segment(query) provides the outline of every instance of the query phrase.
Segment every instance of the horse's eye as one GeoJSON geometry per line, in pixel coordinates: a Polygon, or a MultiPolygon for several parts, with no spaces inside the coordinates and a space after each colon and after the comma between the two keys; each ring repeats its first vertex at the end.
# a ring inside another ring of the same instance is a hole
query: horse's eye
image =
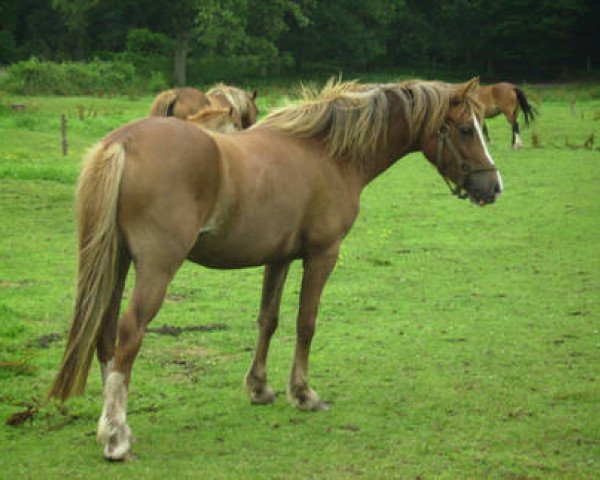
{"type": "Polygon", "coordinates": [[[462,135],[470,137],[473,136],[473,129],[470,127],[460,127],[459,130],[462,135]]]}

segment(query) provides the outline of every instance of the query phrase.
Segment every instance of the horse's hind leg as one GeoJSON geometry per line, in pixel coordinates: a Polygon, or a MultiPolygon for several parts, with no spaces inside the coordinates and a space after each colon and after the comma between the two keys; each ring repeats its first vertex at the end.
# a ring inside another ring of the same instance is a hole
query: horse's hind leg
{"type": "Polygon", "coordinates": [[[514,122],[512,125],[512,147],[515,149],[521,148],[523,145],[520,135],[520,131],[518,122],[516,119],[516,114],[514,117],[514,122]]]}
{"type": "Polygon", "coordinates": [[[262,298],[258,320],[259,332],[254,359],[245,379],[245,384],[248,395],[252,403],[259,404],[271,403],[275,398],[275,394],[267,383],[266,364],[270,340],[278,325],[280,301],[290,262],[279,264],[267,265],[264,272],[262,298]]]}
{"type": "Polygon", "coordinates": [[[130,257],[128,253],[123,252],[119,260],[118,271],[114,289],[109,306],[103,318],[97,344],[97,354],[101,369],[102,385],[104,389],[107,378],[112,366],[116,343],[117,329],[117,325],[124,286],[131,261],[130,257]]]}
{"type": "Polygon", "coordinates": [[[122,460],[128,458],[129,454],[131,438],[131,431],[126,421],[127,393],[131,375],[132,366],[141,345],[145,329],[147,325],[157,313],[161,307],[168,285],[181,261],[173,265],[163,265],[152,262],[141,262],[136,263],[136,278],[132,298],[118,325],[118,339],[112,368],[107,378],[104,392],[105,398],[102,414],[99,421],[97,437],[104,450],[105,458],[111,460],[122,460]]]}
{"type": "Polygon", "coordinates": [[[510,109],[506,107],[503,111],[507,121],[511,126],[512,129],[511,146],[515,149],[522,147],[522,139],[521,141],[519,126],[517,120],[518,108],[514,107],[510,109]]]}

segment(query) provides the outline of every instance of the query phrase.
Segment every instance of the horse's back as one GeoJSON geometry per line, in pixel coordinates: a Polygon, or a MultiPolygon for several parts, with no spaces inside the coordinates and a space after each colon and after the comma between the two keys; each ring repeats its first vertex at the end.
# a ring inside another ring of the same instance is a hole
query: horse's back
{"type": "Polygon", "coordinates": [[[491,85],[492,93],[496,99],[508,98],[514,96],[514,91],[516,87],[514,84],[507,82],[501,82],[491,85]]]}
{"type": "Polygon", "coordinates": [[[501,82],[485,86],[480,86],[478,90],[478,97],[483,106],[484,106],[486,118],[493,117],[505,111],[513,111],[516,100],[515,85],[508,82],[501,82]]]}

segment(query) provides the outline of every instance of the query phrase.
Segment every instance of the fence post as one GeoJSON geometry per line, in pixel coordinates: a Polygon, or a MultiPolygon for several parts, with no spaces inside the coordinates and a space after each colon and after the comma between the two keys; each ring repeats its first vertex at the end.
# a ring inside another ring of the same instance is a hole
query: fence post
{"type": "Polygon", "coordinates": [[[67,123],[66,116],[63,112],[63,114],[61,114],[61,130],[62,148],[62,152],[64,156],[66,156],[68,152],[67,135],[67,123]]]}

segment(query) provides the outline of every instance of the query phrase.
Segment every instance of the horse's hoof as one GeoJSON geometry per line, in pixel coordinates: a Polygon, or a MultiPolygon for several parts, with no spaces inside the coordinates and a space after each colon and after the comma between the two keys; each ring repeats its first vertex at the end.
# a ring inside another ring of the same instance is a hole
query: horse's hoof
{"type": "Polygon", "coordinates": [[[103,448],[103,454],[105,459],[113,462],[130,460],[134,458],[130,451],[132,438],[133,436],[129,427],[126,423],[119,425],[112,424],[104,415],[99,422],[97,436],[98,441],[103,448]]]}
{"type": "Polygon", "coordinates": [[[267,386],[261,389],[256,389],[248,392],[251,403],[257,405],[267,405],[275,402],[276,394],[269,386],[267,386]]]}
{"type": "Polygon", "coordinates": [[[118,458],[116,457],[112,457],[104,455],[104,459],[109,462],[114,463],[118,463],[123,462],[123,463],[137,460],[137,456],[131,452],[129,451],[123,456],[118,458]]]}
{"type": "Polygon", "coordinates": [[[316,392],[310,388],[307,387],[294,391],[294,389],[290,389],[288,396],[290,403],[295,406],[300,410],[305,411],[325,411],[329,410],[329,405],[321,400],[316,392]]]}
{"type": "Polygon", "coordinates": [[[251,403],[259,405],[265,405],[273,403],[277,395],[268,384],[265,378],[261,380],[250,372],[246,375],[245,384],[245,388],[251,403]]]}
{"type": "Polygon", "coordinates": [[[297,408],[302,411],[310,411],[314,412],[319,411],[327,411],[331,408],[328,403],[319,400],[315,402],[304,402],[297,405],[297,408]]]}
{"type": "Polygon", "coordinates": [[[315,411],[327,411],[330,409],[330,405],[327,403],[323,401],[319,401],[316,405],[313,406],[312,410],[315,411]]]}

